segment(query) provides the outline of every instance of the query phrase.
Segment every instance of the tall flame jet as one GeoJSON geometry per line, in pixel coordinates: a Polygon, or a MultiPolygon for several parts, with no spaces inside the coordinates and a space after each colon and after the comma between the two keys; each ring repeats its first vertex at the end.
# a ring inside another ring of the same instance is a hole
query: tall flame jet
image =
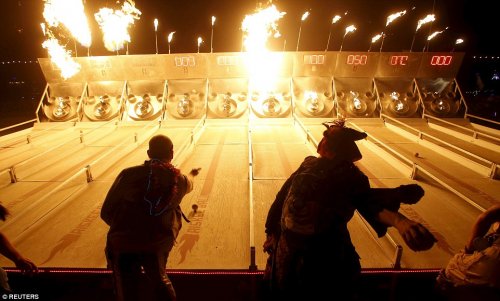
{"type": "Polygon", "coordinates": [[[103,40],[106,49],[110,51],[117,51],[124,48],[126,42],[130,44],[131,40],[128,30],[128,27],[140,18],[141,13],[135,6],[134,2],[131,0],[126,0],[120,10],[114,10],[106,7],[99,10],[99,12],[94,15],[96,20],[100,27],[103,33],[103,40]]]}
{"type": "Polygon", "coordinates": [[[82,0],[45,0],[43,16],[48,27],[43,23],[42,28],[44,36],[48,38],[42,44],[43,48],[47,49],[51,61],[61,70],[61,74],[64,79],[68,79],[78,73],[81,67],[74,59],[71,55],[71,51],[67,50],[56,37],[55,31],[63,30],[67,30],[75,40],[85,47],[90,47],[91,43],[91,35],[89,26],[84,11],[82,0]]]}
{"type": "Polygon", "coordinates": [[[272,53],[267,47],[267,42],[270,37],[279,38],[280,34],[278,30],[277,21],[287,13],[278,11],[275,5],[270,6],[259,10],[254,14],[246,16],[242,23],[242,30],[245,34],[243,44],[246,51],[246,65],[249,71],[250,83],[250,91],[254,91],[266,93],[272,92],[277,75],[282,62],[282,57],[272,53]]]}

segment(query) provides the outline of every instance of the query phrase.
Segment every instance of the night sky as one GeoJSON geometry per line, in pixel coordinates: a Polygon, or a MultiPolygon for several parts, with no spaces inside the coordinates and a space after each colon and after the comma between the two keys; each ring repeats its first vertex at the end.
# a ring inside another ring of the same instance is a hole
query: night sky
{"type": "MultiPolygon", "coordinates": [[[[301,16],[307,10],[312,14],[302,23],[299,50],[308,51],[325,50],[330,29],[332,35],[329,49],[333,51],[339,50],[346,27],[353,24],[357,27],[357,31],[346,36],[343,45],[343,51],[367,51],[370,46],[371,38],[385,29],[387,36],[384,42],[383,51],[404,51],[410,48],[418,20],[435,11],[436,21],[422,26],[416,34],[413,51],[422,51],[428,35],[434,31],[450,27],[430,42],[430,51],[452,51],[456,38],[463,38],[465,43],[456,47],[454,51],[464,51],[469,54],[480,55],[498,55],[500,51],[498,37],[492,38],[497,30],[494,1],[482,0],[471,1],[451,0],[421,0],[417,1],[391,0],[352,0],[348,1],[320,0],[273,0],[279,10],[287,14],[277,23],[282,37],[270,42],[271,50],[280,50],[292,51],[296,49],[301,16]],[[407,13],[385,28],[386,16],[406,9],[407,13]],[[338,23],[331,25],[331,18],[337,14],[344,16],[338,23]]],[[[173,53],[197,51],[196,37],[201,36],[205,42],[200,48],[200,52],[210,52],[211,16],[216,16],[213,39],[214,52],[240,51],[242,38],[241,25],[245,15],[254,13],[258,2],[254,0],[136,0],[135,5],[142,13],[141,18],[130,28],[131,42],[129,46],[129,54],[155,54],[155,35],[153,21],[156,17],[160,21],[157,34],[159,53],[168,53],[167,34],[172,31],[176,31],[171,47],[173,53]]],[[[41,47],[43,37],[40,24],[43,20],[43,0],[2,0],[3,5],[1,21],[3,42],[0,51],[1,60],[18,59],[33,59],[47,56],[46,50],[41,47]]],[[[92,55],[115,55],[103,48],[102,35],[93,15],[102,7],[118,9],[122,6],[115,1],[97,0],[85,0],[85,9],[91,26],[93,43],[90,49],[92,55]]],[[[69,49],[74,50],[73,41],[69,36],[61,40],[69,49]]],[[[87,49],[82,46],[77,46],[78,55],[86,55],[87,49]]],[[[379,45],[375,44],[372,50],[378,50],[379,45]]]]}

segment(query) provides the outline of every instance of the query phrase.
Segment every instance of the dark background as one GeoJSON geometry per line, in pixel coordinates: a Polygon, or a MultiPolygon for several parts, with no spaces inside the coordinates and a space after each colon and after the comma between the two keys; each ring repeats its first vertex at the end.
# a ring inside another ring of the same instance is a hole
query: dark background
{"type": "MultiPolygon", "coordinates": [[[[482,115],[491,119],[498,119],[499,103],[496,90],[498,81],[492,80],[500,62],[500,51],[497,20],[500,15],[494,7],[495,1],[481,0],[472,1],[452,0],[351,0],[347,1],[319,0],[274,0],[273,5],[286,14],[278,23],[278,28],[282,36],[269,42],[272,50],[294,51],[297,46],[298,32],[301,27],[299,50],[307,51],[324,50],[331,31],[329,50],[336,51],[342,46],[344,51],[367,51],[370,47],[372,37],[383,30],[387,34],[383,46],[383,51],[408,51],[415,36],[412,51],[422,51],[428,35],[434,31],[447,29],[428,43],[429,51],[455,51],[466,52],[464,62],[457,78],[463,90],[471,95],[480,89],[481,98],[473,97],[468,102],[472,108],[479,107],[482,115]],[[430,13],[436,14],[436,21],[422,26],[416,33],[416,23],[430,13]],[[406,9],[406,14],[385,27],[387,16],[406,9]],[[357,30],[343,38],[347,25],[356,25],[357,30]],[[338,23],[331,25],[332,16],[339,14],[343,17],[338,23]],[[310,11],[310,16],[301,23],[301,16],[306,11],[310,11]],[[455,46],[456,38],[463,38],[465,43],[455,46]],[[478,75],[483,83],[478,86],[478,75]]],[[[171,46],[171,53],[197,52],[197,37],[201,36],[205,42],[200,46],[200,52],[210,52],[211,16],[216,16],[213,38],[213,52],[240,51],[242,38],[241,25],[245,15],[252,14],[259,3],[268,1],[238,0],[137,0],[134,5],[143,13],[130,28],[131,41],[128,48],[130,54],[155,54],[155,33],[153,20],[157,18],[159,22],[157,36],[159,53],[168,53],[167,34],[176,30],[171,46]]],[[[47,52],[41,45],[44,39],[40,25],[43,21],[44,0],[1,0],[0,21],[2,42],[0,48],[0,127],[33,118],[37,106],[45,85],[45,81],[36,60],[41,57],[47,57],[47,52]]],[[[117,9],[121,8],[123,1],[94,0],[84,0],[85,10],[92,33],[91,56],[116,55],[103,47],[102,35],[93,15],[103,7],[117,9]]],[[[75,51],[73,39],[64,31],[56,31],[60,41],[70,50],[75,51]]],[[[78,45],[75,50],[81,56],[87,55],[87,48],[78,45]]],[[[371,49],[378,51],[381,42],[376,42],[371,49]]],[[[125,50],[121,50],[119,54],[125,54],[125,50]]]]}

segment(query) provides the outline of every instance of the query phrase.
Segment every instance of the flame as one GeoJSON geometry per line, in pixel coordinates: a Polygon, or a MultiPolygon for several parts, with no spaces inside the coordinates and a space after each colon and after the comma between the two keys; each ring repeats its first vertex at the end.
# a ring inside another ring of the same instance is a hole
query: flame
{"type": "Polygon", "coordinates": [[[126,42],[130,42],[130,36],[128,32],[128,27],[137,19],[139,19],[141,12],[135,8],[133,0],[126,0],[120,10],[115,10],[108,8],[101,8],[94,16],[100,27],[103,32],[103,38],[106,49],[110,51],[115,51],[123,48],[125,43],[126,42]]]}
{"type": "Polygon", "coordinates": [[[168,36],[168,43],[170,43],[172,41],[174,33],[176,32],[174,31],[172,32],[170,32],[168,36]]]}
{"type": "Polygon", "coordinates": [[[158,25],[158,20],[156,17],[154,20],[155,33],[157,31],[158,25]]]}
{"type": "Polygon", "coordinates": [[[386,27],[396,19],[404,15],[405,13],[406,15],[406,10],[402,11],[401,11],[397,13],[392,14],[387,17],[386,27]]]}
{"type": "Polygon", "coordinates": [[[276,20],[277,21],[282,18],[286,13],[278,11],[274,5],[271,6],[252,15],[247,15],[243,21],[242,25],[242,29],[246,34],[244,44],[245,47],[248,52],[260,52],[267,49],[266,48],[267,39],[272,35],[279,38],[280,34],[277,28],[276,20]]]}
{"type": "Polygon", "coordinates": [[[341,18],[341,16],[337,15],[335,15],[332,19],[331,25],[332,24],[337,23],[341,18]]]}
{"type": "Polygon", "coordinates": [[[64,47],[59,44],[58,40],[53,37],[51,37],[42,43],[42,47],[48,50],[48,53],[51,60],[60,70],[61,68],[61,74],[64,79],[68,79],[80,71],[81,66],[71,57],[71,51],[66,50],[64,47]]]}
{"type": "Polygon", "coordinates": [[[45,23],[40,23],[42,31],[44,36],[46,36],[46,27],[45,23]]]}
{"type": "Polygon", "coordinates": [[[460,38],[458,38],[455,43],[456,45],[460,44],[464,42],[464,40],[460,38]]]}
{"type": "Polygon", "coordinates": [[[198,47],[203,43],[203,39],[200,37],[197,38],[197,43],[198,47]]]}
{"type": "Polygon", "coordinates": [[[378,34],[373,37],[372,36],[371,43],[375,43],[377,41],[382,37],[384,33],[383,32],[379,34],[378,34]]]}
{"type": "Polygon", "coordinates": [[[310,11],[307,11],[302,15],[301,20],[302,21],[306,20],[310,13],[308,12],[310,11]]]}
{"type": "Polygon", "coordinates": [[[216,17],[214,16],[211,17],[211,22],[212,26],[214,26],[216,19],[216,17]]]}
{"type": "Polygon", "coordinates": [[[427,23],[435,21],[435,15],[433,14],[429,14],[423,19],[419,20],[416,29],[417,32],[421,26],[427,23]]]}
{"type": "Polygon", "coordinates": [[[86,47],[90,47],[91,43],[91,34],[88,22],[84,12],[84,8],[82,0],[45,0],[43,15],[49,27],[58,27],[61,23],[80,44],[86,47]]]}
{"type": "Polygon", "coordinates": [[[433,39],[435,37],[443,32],[447,29],[449,28],[447,26],[444,30],[440,31],[436,31],[430,35],[428,36],[427,40],[429,41],[433,39]]]}
{"type": "Polygon", "coordinates": [[[251,15],[246,15],[242,23],[242,30],[245,34],[244,39],[244,45],[247,52],[245,58],[245,62],[249,72],[250,91],[260,91],[266,93],[271,93],[275,84],[278,73],[282,63],[282,56],[276,53],[271,53],[267,48],[267,41],[269,37],[280,37],[276,22],[287,13],[278,11],[274,4],[264,9],[260,9],[255,13],[251,15]]]}
{"type": "Polygon", "coordinates": [[[348,33],[353,32],[357,29],[354,25],[349,25],[351,26],[346,27],[344,36],[346,36],[348,33]]]}

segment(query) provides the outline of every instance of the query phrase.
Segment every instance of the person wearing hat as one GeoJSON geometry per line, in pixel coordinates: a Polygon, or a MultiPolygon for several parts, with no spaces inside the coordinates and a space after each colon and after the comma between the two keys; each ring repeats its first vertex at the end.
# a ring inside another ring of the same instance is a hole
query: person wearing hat
{"type": "Polygon", "coordinates": [[[269,210],[265,226],[267,237],[263,247],[269,256],[264,277],[269,285],[270,297],[274,300],[318,300],[325,299],[352,300],[356,294],[356,284],[361,272],[359,257],[352,243],[347,225],[357,209],[381,237],[389,227],[394,225],[412,251],[429,250],[436,241],[434,237],[423,225],[407,218],[398,211],[400,203],[414,204],[424,195],[423,189],[416,184],[404,185],[394,188],[370,188],[368,178],[353,163],[363,158],[355,142],[365,138],[368,134],[346,127],[344,119],[329,123],[324,123],[326,129],[317,148],[318,157],[312,156],[306,157],[300,166],[286,181],[278,193],[269,210]]]}
{"type": "Polygon", "coordinates": [[[173,157],[173,142],[165,135],[156,135],[150,139],[147,153],[150,159],[141,165],[122,170],[111,187],[104,201],[101,211],[101,217],[110,227],[107,237],[106,254],[108,265],[113,271],[116,295],[118,300],[148,300],[148,296],[155,300],[176,300],[176,294],[173,286],[165,271],[168,256],[174,244],[182,224],[183,215],[180,206],[183,197],[193,189],[192,177],[198,175],[199,169],[193,169],[188,176],[183,174],[170,163],[173,157]],[[146,289],[140,290],[141,276],[141,268],[145,273],[146,289]]]}

